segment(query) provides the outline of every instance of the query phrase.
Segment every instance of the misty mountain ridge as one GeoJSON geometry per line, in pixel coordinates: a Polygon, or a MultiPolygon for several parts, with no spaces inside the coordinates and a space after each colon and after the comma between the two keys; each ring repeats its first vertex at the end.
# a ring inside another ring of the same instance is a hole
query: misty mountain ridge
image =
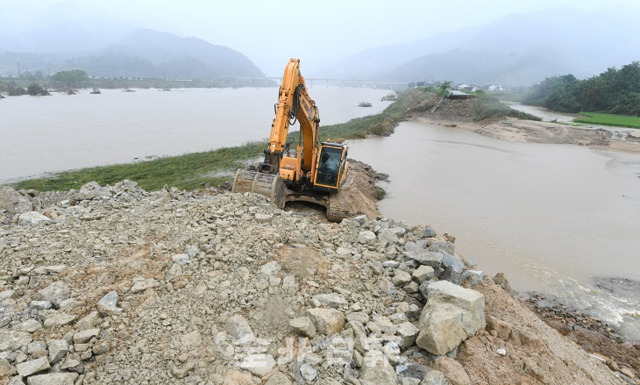
{"type": "Polygon", "coordinates": [[[147,29],[134,29],[131,25],[111,18],[101,13],[89,12],[72,1],[66,1],[49,7],[43,14],[18,13],[18,17],[23,23],[10,22],[9,17],[0,15],[0,75],[17,74],[18,66],[24,72],[39,72],[51,74],[61,70],[82,69],[92,76],[113,77],[147,77],[177,79],[198,79],[209,80],[233,77],[264,77],[263,73],[244,55],[227,47],[213,44],[194,37],[181,37],[165,32],[158,32],[147,29]]]}
{"type": "MultiPolygon", "coordinates": [[[[571,73],[580,78],[596,75],[613,66],[618,67],[640,59],[637,48],[640,44],[640,29],[632,14],[614,17],[603,13],[590,13],[567,6],[522,14],[513,14],[490,23],[456,30],[406,44],[390,45],[368,49],[345,59],[324,70],[305,74],[310,78],[328,78],[354,80],[380,80],[404,82],[449,80],[474,84],[531,85],[547,77],[571,73]]],[[[247,57],[231,48],[212,44],[194,37],[180,37],[169,33],[137,28],[136,22],[117,20],[102,12],[86,10],[70,0],[49,7],[44,13],[31,14],[15,4],[7,5],[0,15],[0,76],[27,72],[51,74],[61,70],[81,69],[93,76],[116,77],[152,77],[176,79],[216,79],[228,77],[264,77],[263,73],[247,57]]]]}
{"type": "MultiPolygon", "coordinates": [[[[75,39],[74,44],[86,48],[80,52],[64,54],[32,54],[29,59],[24,55],[8,53],[0,54],[0,73],[2,62],[22,60],[23,70],[49,72],[72,69],[82,69],[92,76],[105,77],[139,77],[181,79],[201,79],[206,80],[236,77],[263,77],[264,75],[246,56],[225,46],[213,45],[203,40],[191,37],[185,38],[167,33],[148,30],[137,30],[119,41],[99,50],[92,51],[86,47],[91,47],[93,41],[89,35],[80,35],[81,39],[75,39]]],[[[67,31],[70,26],[64,25],[57,31],[67,31]]],[[[73,28],[81,28],[75,24],[73,28]]]]}
{"type": "Polygon", "coordinates": [[[595,75],[612,66],[618,67],[640,59],[637,49],[640,44],[640,29],[631,16],[626,19],[581,11],[567,6],[523,14],[513,14],[488,24],[445,33],[409,44],[401,44],[370,49],[348,58],[321,72],[318,76],[361,80],[372,79],[403,82],[449,80],[479,84],[528,85],[541,81],[546,77],[572,73],[578,77],[587,77],[595,75]]]}
{"type": "Polygon", "coordinates": [[[102,49],[123,38],[136,28],[132,25],[112,18],[106,14],[86,9],[69,0],[49,6],[44,12],[32,12],[16,7],[10,7],[0,14],[0,51],[28,53],[45,53],[50,54],[87,52],[102,49]]]}
{"type": "Polygon", "coordinates": [[[122,40],[100,51],[97,55],[87,56],[75,61],[83,63],[90,73],[96,76],[113,76],[113,72],[127,63],[136,68],[137,76],[146,77],[151,77],[189,79],[216,79],[232,77],[263,77],[264,75],[246,56],[225,46],[215,45],[198,38],[190,37],[183,38],[172,34],[145,29],[141,29],[134,32],[122,40]]]}

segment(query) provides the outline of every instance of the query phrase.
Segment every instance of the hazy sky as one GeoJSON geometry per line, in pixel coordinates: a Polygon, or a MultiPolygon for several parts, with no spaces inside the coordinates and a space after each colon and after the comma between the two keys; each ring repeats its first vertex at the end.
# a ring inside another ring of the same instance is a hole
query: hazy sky
{"type": "MultiPolygon", "coordinates": [[[[566,5],[585,10],[607,9],[607,12],[640,15],[640,0],[548,0],[523,1],[505,0],[456,0],[446,1],[420,0],[325,0],[321,1],[265,0],[192,0],[170,1],[144,0],[73,0],[78,4],[90,9],[99,9],[119,19],[125,19],[133,23],[157,30],[202,38],[214,44],[225,45],[244,54],[269,76],[279,76],[290,57],[301,57],[303,70],[313,71],[322,69],[350,55],[366,49],[382,45],[413,42],[444,32],[481,24],[498,19],[512,13],[521,13],[566,5]]],[[[15,6],[41,10],[63,0],[0,0],[0,13],[15,6]]]]}

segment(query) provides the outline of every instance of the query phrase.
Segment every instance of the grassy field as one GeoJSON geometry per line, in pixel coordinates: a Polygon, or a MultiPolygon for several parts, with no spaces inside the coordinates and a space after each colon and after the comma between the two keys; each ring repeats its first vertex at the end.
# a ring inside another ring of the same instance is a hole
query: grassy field
{"type": "Polygon", "coordinates": [[[613,126],[636,128],[640,128],[640,117],[620,115],[601,113],[596,113],[584,112],[580,114],[584,117],[582,118],[574,119],[575,122],[591,124],[595,124],[613,126]]]}
{"type": "MultiPolygon", "coordinates": [[[[217,186],[229,181],[237,168],[245,167],[246,163],[262,156],[262,152],[267,146],[267,142],[253,142],[242,146],[218,149],[218,150],[167,157],[149,161],[90,168],[59,173],[52,177],[26,180],[13,184],[16,189],[33,189],[43,191],[61,191],[79,188],[90,181],[96,181],[101,185],[114,184],[124,179],[135,180],[142,189],[150,191],[159,189],[166,185],[188,190],[205,186],[217,186]]],[[[364,138],[373,135],[390,135],[399,122],[406,119],[405,113],[410,107],[415,105],[430,95],[425,89],[414,89],[400,94],[397,100],[388,106],[382,113],[365,117],[353,119],[346,123],[320,127],[320,139],[323,141],[330,137],[334,141],[364,138]]],[[[515,112],[504,105],[500,106],[494,101],[487,101],[486,111],[492,111],[486,115],[493,117],[497,114],[509,115],[515,112]]],[[[298,141],[298,132],[291,132],[288,139],[294,147],[298,141]]]]}
{"type": "Polygon", "coordinates": [[[521,119],[541,121],[541,118],[528,113],[512,109],[507,105],[496,99],[488,97],[481,97],[476,109],[473,119],[475,121],[481,121],[487,119],[501,118],[507,116],[521,119]]]}

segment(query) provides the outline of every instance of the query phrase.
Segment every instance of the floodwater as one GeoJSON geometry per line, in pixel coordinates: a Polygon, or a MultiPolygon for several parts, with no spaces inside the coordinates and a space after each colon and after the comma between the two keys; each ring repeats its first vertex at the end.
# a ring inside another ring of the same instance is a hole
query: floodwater
{"type": "Polygon", "coordinates": [[[616,133],[633,132],[637,132],[638,130],[633,128],[609,126],[583,123],[574,123],[573,120],[579,118],[579,114],[557,112],[545,108],[509,102],[504,102],[507,104],[513,109],[531,114],[539,117],[543,120],[541,121],[578,124],[579,128],[588,129],[602,129],[616,133]]]}
{"type": "MultiPolygon", "coordinates": [[[[87,89],[77,95],[55,94],[45,97],[7,97],[0,101],[0,183],[50,172],[126,162],[163,156],[210,150],[268,138],[278,96],[278,88],[225,88],[221,89],[174,89],[169,92],[150,89],[127,92],[120,90],[103,90],[101,95],[91,95],[87,89]]],[[[390,103],[379,101],[389,90],[361,88],[337,88],[317,86],[309,88],[309,93],[319,106],[321,125],[346,122],[351,119],[380,112],[390,103]],[[371,102],[372,108],[358,107],[361,101],[371,102]]],[[[297,124],[291,131],[299,129],[297,124]]]]}
{"type": "Polygon", "coordinates": [[[534,115],[540,117],[544,121],[548,121],[567,122],[565,123],[573,122],[573,120],[579,116],[578,114],[564,113],[560,113],[553,111],[540,107],[507,102],[508,105],[513,109],[534,115]]]}
{"type": "Polygon", "coordinates": [[[581,146],[522,143],[512,143],[482,136],[469,131],[415,122],[403,122],[391,137],[352,141],[350,153],[352,157],[372,165],[376,170],[390,175],[390,183],[386,186],[388,197],[380,203],[380,209],[388,217],[408,220],[412,224],[429,224],[440,232],[447,232],[457,237],[456,252],[468,259],[473,258],[484,271],[492,275],[503,271],[514,288],[520,291],[536,290],[557,295],[568,303],[590,311],[614,324],[637,328],[626,336],[640,341],[637,312],[640,307],[640,294],[638,290],[621,293],[613,288],[605,288],[597,282],[613,277],[640,281],[640,154],[595,151],[581,146]]]}

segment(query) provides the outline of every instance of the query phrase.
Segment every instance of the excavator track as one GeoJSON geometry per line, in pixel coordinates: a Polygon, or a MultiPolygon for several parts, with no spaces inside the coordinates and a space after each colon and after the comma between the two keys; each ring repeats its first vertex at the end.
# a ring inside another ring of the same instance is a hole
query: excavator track
{"type": "Polygon", "coordinates": [[[241,193],[248,192],[260,194],[271,199],[271,203],[276,207],[281,209],[284,208],[286,201],[286,187],[284,183],[277,174],[269,174],[243,169],[238,169],[235,175],[232,187],[232,192],[237,193],[241,193]]]}
{"type": "Polygon", "coordinates": [[[346,202],[343,195],[341,195],[340,191],[329,196],[327,205],[326,216],[329,221],[336,222],[341,222],[345,218],[349,217],[349,211],[347,208],[346,202]]]}

